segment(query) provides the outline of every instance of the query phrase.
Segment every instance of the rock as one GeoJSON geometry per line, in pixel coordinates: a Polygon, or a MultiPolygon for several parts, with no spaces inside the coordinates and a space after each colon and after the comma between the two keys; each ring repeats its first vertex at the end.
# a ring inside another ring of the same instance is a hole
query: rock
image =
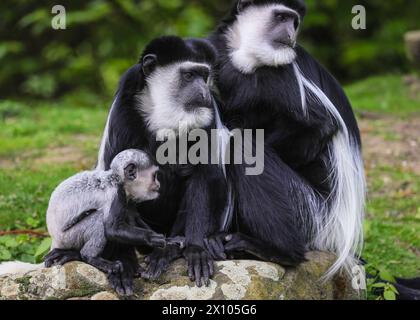
{"type": "Polygon", "coordinates": [[[105,292],[100,292],[92,296],[91,300],[119,300],[118,296],[117,295],[110,292],[103,291],[105,292]]]}
{"type": "Polygon", "coordinates": [[[420,30],[416,31],[411,31],[406,33],[405,35],[405,39],[406,47],[409,59],[413,62],[418,66],[420,66],[420,30]]]}
{"type": "MultiPolygon", "coordinates": [[[[132,299],[145,300],[257,300],[261,299],[272,300],[317,299],[327,300],[336,299],[362,299],[364,294],[351,288],[351,280],[345,276],[341,275],[321,283],[320,278],[334,262],[334,256],[328,253],[318,252],[312,252],[307,255],[308,261],[296,268],[287,269],[275,264],[257,261],[245,260],[224,261],[216,263],[216,273],[208,287],[197,288],[188,278],[186,265],[184,260],[178,260],[173,264],[168,272],[155,282],[139,279],[135,280],[135,295],[132,299]]],[[[0,277],[0,300],[30,299],[41,300],[55,299],[64,300],[115,300],[120,298],[108,287],[106,276],[95,268],[79,262],[73,262],[61,267],[56,267],[34,271],[23,275],[12,275],[0,277]]]]}

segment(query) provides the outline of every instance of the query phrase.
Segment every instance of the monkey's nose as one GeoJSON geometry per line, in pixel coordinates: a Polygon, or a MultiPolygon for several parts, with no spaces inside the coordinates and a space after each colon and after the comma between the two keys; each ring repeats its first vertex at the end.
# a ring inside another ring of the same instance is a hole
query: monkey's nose
{"type": "Polygon", "coordinates": [[[160,183],[157,178],[157,174],[154,178],[154,180],[151,185],[150,189],[154,192],[158,192],[160,189],[160,185],[161,187],[160,183]]]}

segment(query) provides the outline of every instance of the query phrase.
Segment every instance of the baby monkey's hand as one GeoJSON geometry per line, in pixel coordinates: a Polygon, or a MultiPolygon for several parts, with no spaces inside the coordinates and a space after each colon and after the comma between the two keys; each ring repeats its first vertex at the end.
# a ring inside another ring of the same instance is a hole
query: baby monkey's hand
{"type": "Polygon", "coordinates": [[[167,242],[166,238],[163,234],[159,234],[152,231],[149,231],[147,235],[146,236],[146,241],[147,245],[156,248],[165,248],[167,244],[167,242]]]}

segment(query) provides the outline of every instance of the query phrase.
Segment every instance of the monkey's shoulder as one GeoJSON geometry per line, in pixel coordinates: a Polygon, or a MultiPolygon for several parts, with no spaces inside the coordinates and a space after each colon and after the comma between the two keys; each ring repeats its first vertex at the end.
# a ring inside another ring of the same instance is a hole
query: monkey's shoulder
{"type": "Polygon", "coordinates": [[[82,195],[87,196],[88,194],[103,193],[116,192],[117,188],[117,181],[113,177],[113,176],[103,171],[84,171],[73,176],[67,179],[60,184],[57,188],[54,193],[63,196],[77,196],[82,195]]]}

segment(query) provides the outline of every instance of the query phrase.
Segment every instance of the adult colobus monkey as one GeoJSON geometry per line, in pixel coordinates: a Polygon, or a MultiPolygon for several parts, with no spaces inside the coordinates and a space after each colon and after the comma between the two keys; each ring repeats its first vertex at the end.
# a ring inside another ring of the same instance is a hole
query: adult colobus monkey
{"type": "Polygon", "coordinates": [[[362,227],[365,197],[365,179],[361,151],[361,141],[358,127],[350,103],[338,82],[302,48],[296,44],[298,31],[306,11],[304,0],[238,0],[230,14],[224,19],[210,39],[219,51],[216,84],[224,103],[222,108],[223,118],[229,129],[265,129],[265,172],[260,176],[244,176],[242,166],[231,166],[229,172],[235,188],[236,203],[236,223],[232,228],[236,232],[226,246],[226,250],[232,252],[247,251],[263,258],[287,265],[297,264],[304,260],[304,253],[310,249],[326,250],[336,253],[338,258],[327,274],[332,275],[345,266],[348,270],[355,263],[362,247],[362,227]]]}
{"type": "MultiPolygon", "coordinates": [[[[219,123],[213,99],[209,86],[212,67],[217,57],[213,46],[204,40],[184,40],[171,36],[156,39],[149,44],[144,51],[140,63],[134,66],[123,76],[108,118],[99,154],[98,169],[108,170],[112,160],[122,150],[133,148],[145,150],[155,158],[158,146],[164,142],[158,142],[157,136],[170,130],[179,132],[197,128],[210,129],[219,123]]],[[[218,165],[189,165],[175,164],[164,165],[160,164],[159,179],[161,183],[160,198],[153,202],[139,204],[138,210],[145,221],[156,232],[176,236],[185,235],[186,240],[184,254],[188,261],[190,278],[201,286],[201,277],[207,284],[213,272],[213,261],[205,250],[204,239],[208,235],[217,231],[218,221],[218,213],[223,213],[226,200],[225,177],[218,165]]],[[[163,250],[154,252],[149,258],[149,269],[142,275],[147,278],[156,278],[164,271],[170,261],[180,255],[179,247],[169,245],[163,250]]],[[[121,260],[120,255],[114,258],[121,260]]]]}

